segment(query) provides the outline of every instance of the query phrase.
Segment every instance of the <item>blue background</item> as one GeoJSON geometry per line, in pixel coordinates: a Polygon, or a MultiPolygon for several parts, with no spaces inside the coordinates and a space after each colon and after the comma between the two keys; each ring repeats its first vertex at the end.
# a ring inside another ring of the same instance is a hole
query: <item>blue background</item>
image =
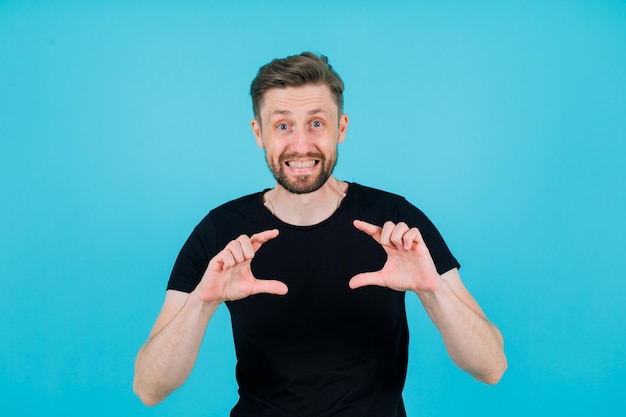
{"type": "Polygon", "coordinates": [[[308,49],[325,53],[346,82],[346,112],[351,116],[347,139],[340,149],[337,177],[403,194],[432,218],[460,260],[466,285],[504,334],[510,367],[499,386],[478,384],[449,361],[439,335],[414,295],[407,297],[412,337],[405,397],[409,416],[623,416],[626,373],[625,277],[623,270],[626,198],[626,1],[411,1],[307,2],[269,1],[246,4],[204,1],[84,2],[0,1],[0,414],[7,416],[225,416],[236,400],[233,348],[227,311],[222,306],[211,323],[196,367],[185,386],[155,408],[144,407],[132,393],[133,361],[160,309],[170,268],[186,236],[208,210],[224,201],[274,185],[248,125],[252,113],[247,89],[260,64],[308,49]]]}

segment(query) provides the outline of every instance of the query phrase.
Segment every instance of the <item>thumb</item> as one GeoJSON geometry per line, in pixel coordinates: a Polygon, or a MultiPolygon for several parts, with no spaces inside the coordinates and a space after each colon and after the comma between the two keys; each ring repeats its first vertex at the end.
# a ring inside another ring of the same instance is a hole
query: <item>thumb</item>
{"type": "Polygon", "coordinates": [[[355,289],[370,285],[376,285],[380,286],[380,274],[377,272],[367,272],[358,274],[351,278],[349,282],[349,286],[351,289],[355,289]]]}
{"type": "Polygon", "coordinates": [[[280,281],[272,280],[256,279],[253,287],[251,293],[254,294],[264,293],[278,295],[286,295],[288,292],[288,288],[286,284],[280,281]]]}

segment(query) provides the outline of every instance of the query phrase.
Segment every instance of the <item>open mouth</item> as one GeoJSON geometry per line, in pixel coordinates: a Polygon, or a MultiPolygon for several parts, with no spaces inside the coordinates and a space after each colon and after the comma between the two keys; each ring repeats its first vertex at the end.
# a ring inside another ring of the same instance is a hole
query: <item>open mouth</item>
{"type": "Polygon", "coordinates": [[[295,169],[306,169],[311,168],[318,164],[319,160],[315,159],[311,159],[313,160],[300,160],[286,161],[285,164],[289,167],[295,169]]]}

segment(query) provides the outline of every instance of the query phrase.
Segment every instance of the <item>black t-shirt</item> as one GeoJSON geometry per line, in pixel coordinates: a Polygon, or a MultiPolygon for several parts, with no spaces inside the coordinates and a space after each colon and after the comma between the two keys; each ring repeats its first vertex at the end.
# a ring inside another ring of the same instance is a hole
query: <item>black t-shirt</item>
{"type": "Polygon", "coordinates": [[[262,294],[226,303],[231,315],[237,362],[237,377],[240,399],[230,415],[243,417],[354,416],[400,417],[405,415],[401,396],[407,370],[408,332],[403,292],[373,286],[352,290],[348,285],[350,278],[361,272],[380,270],[387,257],[382,247],[369,236],[355,228],[351,222],[357,219],[381,226],[385,221],[404,222],[419,229],[440,274],[459,267],[439,233],[425,215],[403,198],[396,195],[351,183],[344,201],[331,217],[314,226],[293,226],[280,221],[264,207],[261,192],[229,202],[211,211],[194,230],[179,254],[167,288],[191,293],[199,282],[210,259],[230,241],[243,234],[249,235],[271,229],[279,229],[279,236],[262,245],[251,264],[252,272],[258,279],[276,279],[284,282],[290,290],[286,296],[262,294]]]}

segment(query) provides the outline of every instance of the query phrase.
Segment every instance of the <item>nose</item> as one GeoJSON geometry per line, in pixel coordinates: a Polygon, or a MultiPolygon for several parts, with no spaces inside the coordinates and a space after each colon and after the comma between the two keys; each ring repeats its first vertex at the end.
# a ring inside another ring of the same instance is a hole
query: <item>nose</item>
{"type": "Polygon", "coordinates": [[[311,134],[308,130],[305,125],[300,125],[295,128],[293,136],[293,141],[292,143],[296,151],[301,152],[306,152],[310,150],[312,142],[311,138],[311,134]]]}

